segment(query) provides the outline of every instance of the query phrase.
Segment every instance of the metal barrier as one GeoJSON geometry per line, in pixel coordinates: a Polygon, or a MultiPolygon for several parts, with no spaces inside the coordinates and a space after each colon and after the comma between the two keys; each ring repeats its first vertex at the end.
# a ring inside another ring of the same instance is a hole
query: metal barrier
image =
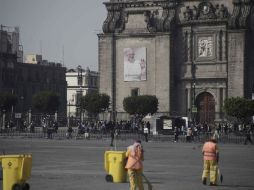
{"type": "MultiPolygon", "coordinates": [[[[57,130],[57,132],[51,132],[50,135],[47,131],[43,131],[42,127],[36,127],[33,132],[28,131],[30,130],[24,131],[8,130],[0,131],[0,137],[11,137],[38,138],[61,139],[67,139],[66,132],[67,134],[67,129],[66,127],[62,127],[57,130]]],[[[102,140],[109,139],[111,138],[110,133],[97,132],[89,133],[89,137],[84,134],[82,134],[77,136],[77,128],[73,128],[72,138],[75,139],[79,140],[86,139],[95,139],[102,140]]],[[[218,143],[224,143],[243,144],[246,137],[243,135],[236,135],[232,133],[233,134],[222,134],[218,139],[218,143]]],[[[145,138],[143,134],[137,133],[126,133],[120,132],[120,134],[116,136],[115,135],[115,139],[125,141],[125,140],[134,139],[138,139],[145,140],[145,138]]],[[[174,135],[161,135],[163,134],[154,135],[150,134],[148,137],[149,141],[160,142],[174,142],[174,135]]],[[[209,139],[210,135],[206,133],[204,134],[197,135],[192,137],[190,142],[196,143],[203,142],[204,142],[209,139]]],[[[187,142],[186,140],[186,136],[182,135],[181,134],[178,138],[178,142],[187,142]]]]}

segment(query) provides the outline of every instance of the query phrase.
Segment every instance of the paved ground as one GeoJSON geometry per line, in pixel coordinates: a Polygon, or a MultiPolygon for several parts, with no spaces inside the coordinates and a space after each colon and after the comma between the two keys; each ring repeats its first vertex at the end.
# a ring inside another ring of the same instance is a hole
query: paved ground
{"type": "MultiPolygon", "coordinates": [[[[0,137],[0,152],[5,151],[6,154],[21,154],[29,152],[32,153],[33,159],[32,177],[28,182],[33,190],[94,190],[129,190],[129,183],[109,183],[105,181],[104,160],[104,152],[110,149],[108,140],[60,140],[36,139],[8,138],[0,137]]],[[[221,155],[220,168],[224,176],[224,182],[217,187],[203,186],[201,183],[202,161],[201,150],[201,144],[164,142],[151,142],[147,143],[143,142],[145,152],[144,173],[154,186],[153,190],[198,190],[202,189],[243,190],[254,190],[254,184],[253,176],[254,172],[254,145],[235,145],[219,144],[221,155]]],[[[132,143],[132,140],[118,142],[117,150],[125,150],[128,145],[132,143]]]]}

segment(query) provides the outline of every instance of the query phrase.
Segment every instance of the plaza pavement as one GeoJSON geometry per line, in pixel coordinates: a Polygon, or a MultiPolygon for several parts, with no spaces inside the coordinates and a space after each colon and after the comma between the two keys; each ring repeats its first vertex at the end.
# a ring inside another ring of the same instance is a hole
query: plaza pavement
{"type": "MultiPolygon", "coordinates": [[[[109,143],[109,139],[99,140],[61,140],[13,138],[9,138],[0,137],[0,152],[7,154],[17,154],[32,153],[33,162],[32,175],[28,182],[31,186],[31,190],[129,190],[129,183],[109,183],[105,181],[104,158],[104,152],[110,150],[109,143]]],[[[201,184],[202,161],[201,148],[202,144],[198,143],[150,142],[146,143],[142,142],[145,150],[144,173],[153,185],[153,190],[204,190],[208,189],[235,190],[254,190],[254,145],[219,144],[221,155],[220,164],[220,169],[224,177],[224,182],[216,187],[205,186],[201,184]]],[[[117,150],[126,150],[127,146],[133,143],[133,140],[117,141],[117,150]]],[[[148,189],[146,183],[144,188],[148,189]]],[[[0,190],[3,188],[1,184],[0,190]]]]}

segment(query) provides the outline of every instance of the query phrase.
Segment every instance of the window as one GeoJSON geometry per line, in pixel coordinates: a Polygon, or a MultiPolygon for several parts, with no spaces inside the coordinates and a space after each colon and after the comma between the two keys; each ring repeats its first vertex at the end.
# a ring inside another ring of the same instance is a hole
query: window
{"type": "Polygon", "coordinates": [[[139,88],[135,88],[131,90],[131,96],[138,96],[139,94],[139,88]]]}

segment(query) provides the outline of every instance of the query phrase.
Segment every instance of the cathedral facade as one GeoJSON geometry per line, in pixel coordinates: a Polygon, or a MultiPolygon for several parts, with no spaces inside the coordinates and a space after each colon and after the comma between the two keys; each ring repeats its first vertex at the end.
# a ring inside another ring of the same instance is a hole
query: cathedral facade
{"type": "Polygon", "coordinates": [[[126,114],[123,108],[123,99],[128,96],[143,95],[154,95],[159,99],[158,113],[169,115],[187,116],[192,120],[198,122],[224,121],[223,106],[224,100],[228,97],[240,97],[251,98],[254,88],[254,3],[250,0],[130,0],[112,0],[104,3],[107,10],[107,16],[103,24],[103,34],[98,34],[99,48],[98,56],[99,60],[99,92],[108,94],[111,98],[111,112],[116,114],[117,119],[126,119],[126,114]]]}

